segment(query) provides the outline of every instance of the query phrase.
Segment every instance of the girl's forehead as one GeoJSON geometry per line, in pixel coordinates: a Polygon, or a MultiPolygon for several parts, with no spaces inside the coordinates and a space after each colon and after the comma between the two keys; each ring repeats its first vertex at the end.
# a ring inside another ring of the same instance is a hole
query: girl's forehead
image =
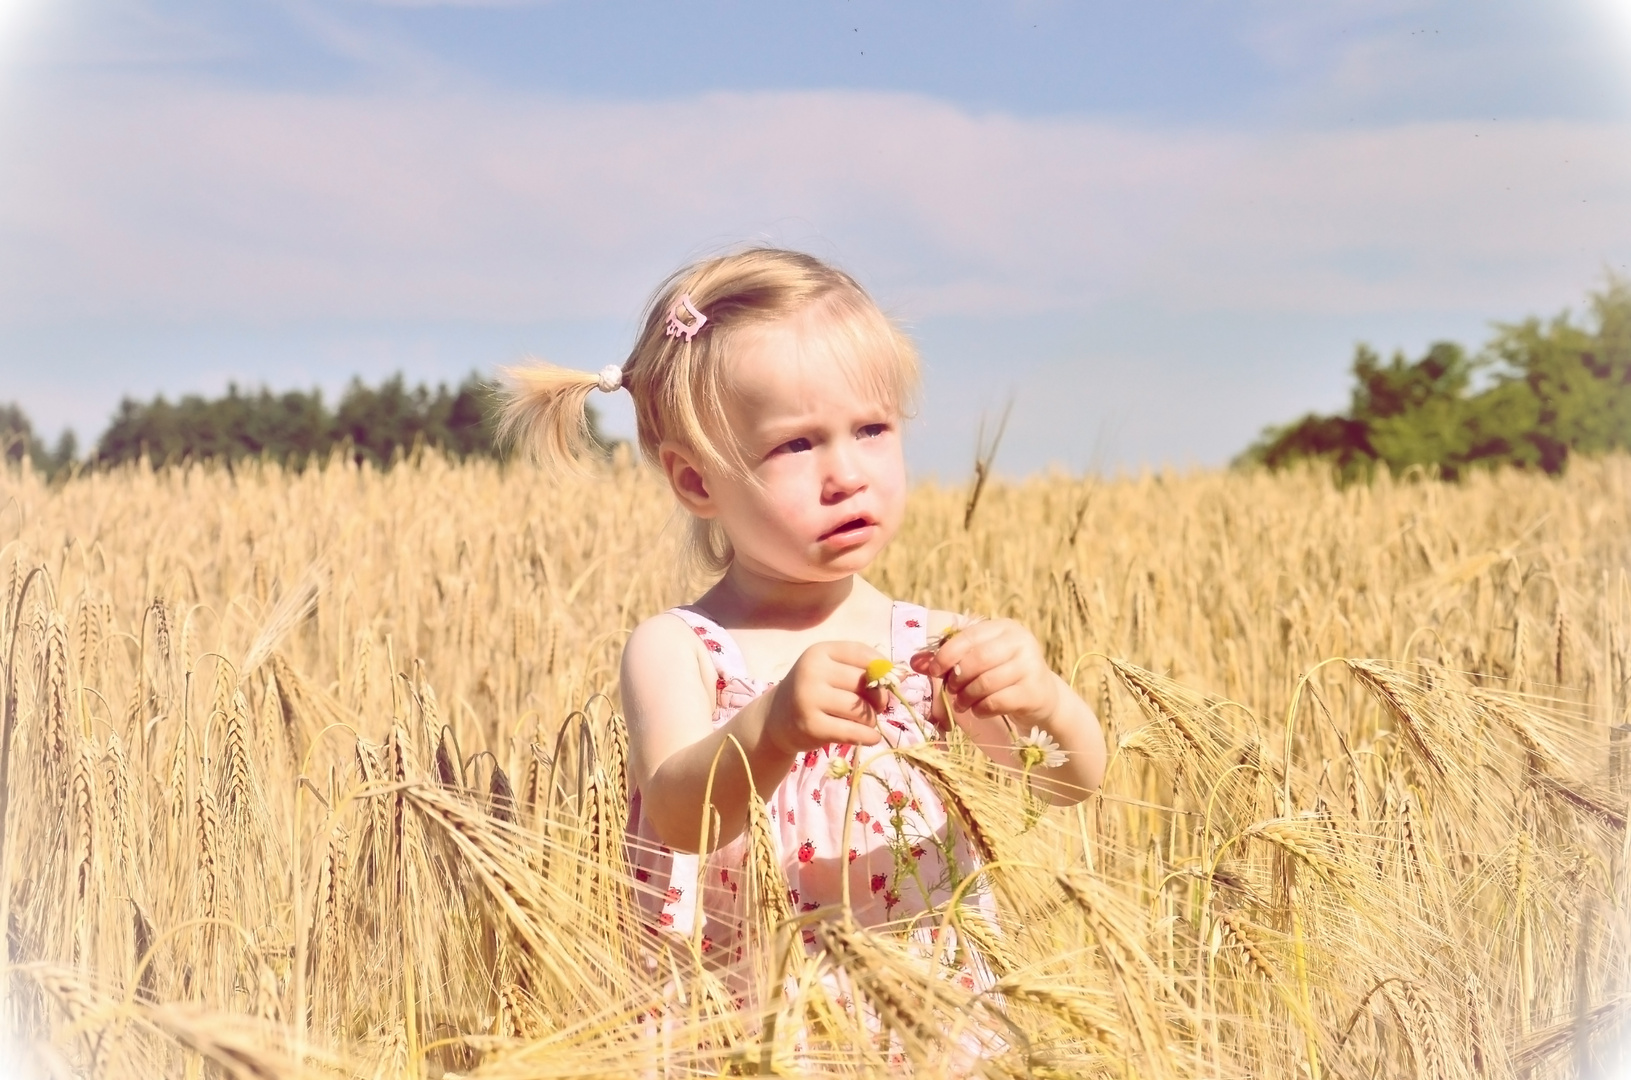
{"type": "Polygon", "coordinates": [[[837,403],[897,407],[892,394],[894,356],[836,325],[829,319],[796,316],[745,328],[733,335],[725,365],[725,388],[733,403],[753,412],[796,412],[837,403]]]}

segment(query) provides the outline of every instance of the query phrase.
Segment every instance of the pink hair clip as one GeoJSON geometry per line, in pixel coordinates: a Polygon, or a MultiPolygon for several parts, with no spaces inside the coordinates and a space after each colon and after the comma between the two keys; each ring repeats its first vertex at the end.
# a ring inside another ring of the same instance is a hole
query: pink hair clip
{"type": "Polygon", "coordinates": [[[682,294],[669,311],[665,336],[670,337],[684,337],[688,344],[708,320],[693,304],[688,294],[682,294]],[[693,321],[688,324],[681,319],[680,310],[682,306],[687,313],[692,317],[693,321]]]}

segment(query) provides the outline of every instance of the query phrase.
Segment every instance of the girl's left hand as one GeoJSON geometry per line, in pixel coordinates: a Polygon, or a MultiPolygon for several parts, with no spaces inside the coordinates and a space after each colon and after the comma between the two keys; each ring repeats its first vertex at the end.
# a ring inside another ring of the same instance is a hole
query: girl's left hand
{"type": "Polygon", "coordinates": [[[980,620],[959,631],[937,649],[922,650],[911,657],[912,670],[943,680],[945,690],[952,696],[954,711],[986,720],[1005,715],[1016,724],[1046,723],[1059,707],[1061,682],[1046,665],[1039,642],[1023,625],[1010,619],[980,620]]]}

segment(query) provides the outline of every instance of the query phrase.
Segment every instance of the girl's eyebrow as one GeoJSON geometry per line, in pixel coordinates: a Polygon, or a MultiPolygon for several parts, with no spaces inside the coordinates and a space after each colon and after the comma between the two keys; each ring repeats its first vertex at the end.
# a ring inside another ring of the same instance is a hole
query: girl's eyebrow
{"type": "Polygon", "coordinates": [[[818,420],[812,416],[793,419],[775,421],[760,429],[759,433],[768,441],[773,440],[772,445],[778,445],[791,439],[807,435],[820,426],[818,420]]]}
{"type": "Polygon", "coordinates": [[[789,427],[785,426],[764,430],[761,446],[764,451],[773,450],[787,443],[800,439],[806,439],[810,437],[811,433],[809,429],[800,427],[789,427]]]}
{"type": "MultiPolygon", "coordinates": [[[[773,420],[758,429],[757,433],[774,447],[789,440],[818,433],[829,425],[831,419],[814,413],[802,416],[773,420]]],[[[868,406],[842,419],[843,426],[860,427],[881,423],[892,424],[897,420],[897,414],[881,403],[874,406],[868,406]]]]}

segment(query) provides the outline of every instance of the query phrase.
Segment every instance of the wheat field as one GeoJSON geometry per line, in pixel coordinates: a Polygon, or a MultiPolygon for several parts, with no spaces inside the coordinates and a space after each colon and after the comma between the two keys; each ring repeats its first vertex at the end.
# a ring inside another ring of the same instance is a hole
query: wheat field
{"type": "Polygon", "coordinates": [[[793,914],[765,840],[752,864],[761,907],[747,976],[715,968],[691,940],[661,947],[638,926],[622,863],[627,778],[615,672],[624,634],[645,616],[696,595],[676,556],[682,531],[658,482],[624,460],[582,479],[420,454],[384,472],[340,461],[294,473],[274,465],[130,467],[48,484],[26,471],[0,475],[0,642],[5,654],[0,904],[8,951],[1,1002],[19,1075],[42,1077],[488,1077],[775,1075],[1075,1077],[1618,1077],[1631,999],[1631,458],[1576,462],[1564,478],[1482,473],[1454,486],[1419,476],[1339,489],[1319,474],[1164,473],[1117,479],[1050,477],[987,485],[965,530],[966,490],[918,486],[901,535],[868,576],[887,593],[941,608],[1022,619],[1102,719],[1113,751],[1103,791],[1077,808],[1047,809],[957,741],[919,759],[979,857],[991,908],[952,904],[929,932],[856,927],[838,910],[793,914]],[[953,975],[972,963],[989,977],[972,990],[953,975]]]}

